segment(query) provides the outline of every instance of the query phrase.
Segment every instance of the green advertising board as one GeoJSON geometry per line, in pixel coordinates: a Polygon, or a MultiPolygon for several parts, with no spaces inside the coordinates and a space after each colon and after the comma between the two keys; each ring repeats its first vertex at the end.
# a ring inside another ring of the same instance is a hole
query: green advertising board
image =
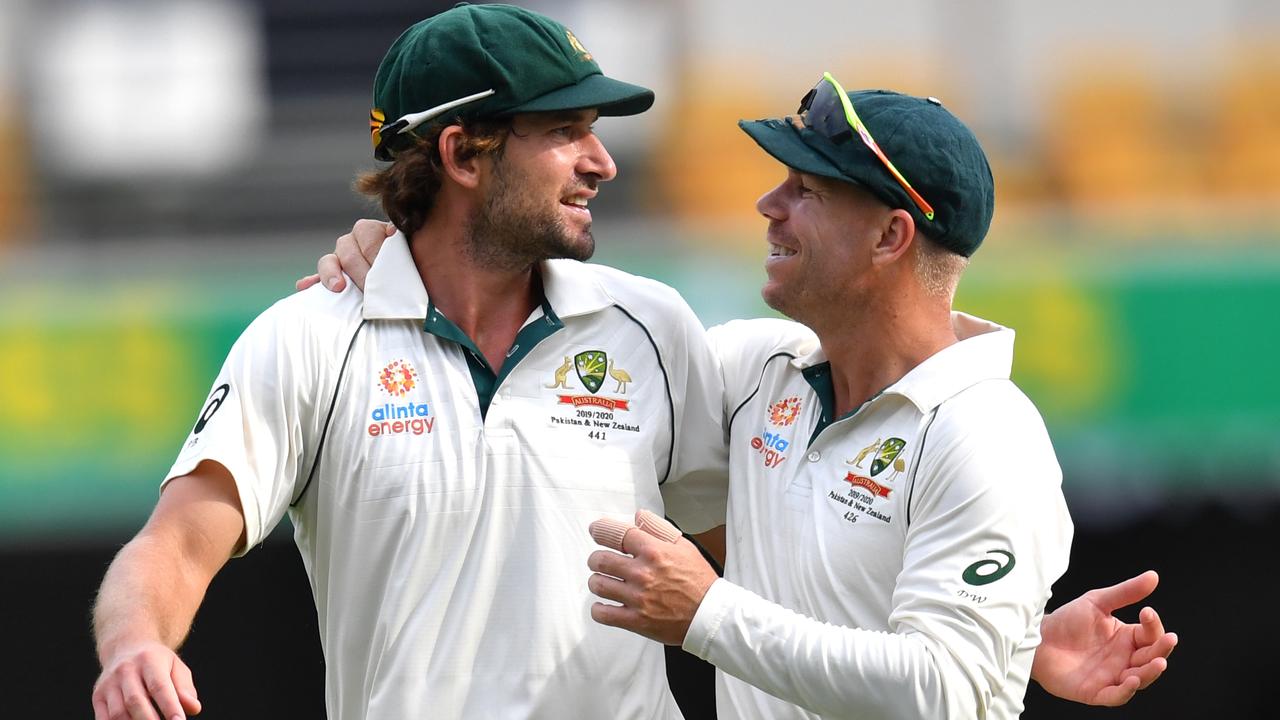
{"type": "MultiPolygon", "coordinates": [[[[1204,496],[1224,499],[1280,490],[1280,381],[1274,379],[1280,332],[1275,310],[1280,300],[1280,252],[1259,249],[1222,256],[1199,249],[1154,261],[1143,253],[1121,256],[1026,254],[998,262],[975,262],[957,300],[957,307],[1017,329],[1014,378],[1042,410],[1057,448],[1068,494],[1109,503],[1131,497],[1204,496]]],[[[65,536],[136,528],[154,503],[159,482],[192,425],[227,350],[254,315],[284,293],[315,251],[301,250],[245,273],[230,257],[215,263],[174,260],[141,274],[44,273],[36,278],[8,271],[0,298],[0,541],[34,534],[65,536]]],[[[600,259],[679,287],[707,323],[769,313],[759,300],[760,256],[674,251],[661,254],[610,252],[600,259]]]]}

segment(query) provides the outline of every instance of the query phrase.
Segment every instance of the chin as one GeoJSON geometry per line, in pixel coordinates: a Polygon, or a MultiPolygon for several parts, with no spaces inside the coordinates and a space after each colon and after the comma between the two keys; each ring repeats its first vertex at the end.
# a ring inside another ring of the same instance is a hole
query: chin
{"type": "Polygon", "coordinates": [[[787,294],[780,288],[767,284],[761,289],[761,297],[770,308],[795,321],[804,323],[803,303],[798,301],[796,296],[787,294]]]}
{"type": "Polygon", "coordinates": [[[771,284],[766,284],[761,290],[761,296],[765,303],[772,309],[786,314],[786,302],[785,297],[781,290],[775,287],[771,284]]]}
{"type": "Polygon", "coordinates": [[[569,259],[583,261],[590,259],[594,255],[595,245],[594,240],[589,232],[576,240],[563,243],[557,256],[564,259],[569,259]]]}
{"type": "Polygon", "coordinates": [[[589,228],[583,232],[579,241],[576,246],[578,253],[576,259],[582,260],[586,260],[590,258],[594,255],[595,247],[595,243],[594,238],[589,228]]]}

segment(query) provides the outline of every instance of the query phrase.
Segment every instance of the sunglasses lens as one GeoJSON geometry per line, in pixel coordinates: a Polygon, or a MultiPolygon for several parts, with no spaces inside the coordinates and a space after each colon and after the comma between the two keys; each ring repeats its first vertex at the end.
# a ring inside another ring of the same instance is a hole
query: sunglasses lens
{"type": "Polygon", "coordinates": [[[802,114],[809,110],[811,104],[816,92],[816,88],[814,89],[810,89],[802,99],[796,114],[802,114]]]}
{"type": "Polygon", "coordinates": [[[845,98],[841,98],[842,91],[829,73],[824,73],[823,79],[805,95],[801,102],[799,113],[806,127],[836,143],[842,143],[852,139],[855,133],[855,125],[864,145],[873,152],[879,160],[925,215],[928,220],[934,220],[934,210],[893,165],[871,137],[870,132],[857,117],[850,100],[848,115],[845,108],[845,98]]]}
{"type": "Polygon", "coordinates": [[[852,131],[845,116],[843,106],[833,86],[823,79],[816,87],[809,91],[802,102],[801,109],[808,127],[835,142],[844,142],[852,137],[852,131]]]}

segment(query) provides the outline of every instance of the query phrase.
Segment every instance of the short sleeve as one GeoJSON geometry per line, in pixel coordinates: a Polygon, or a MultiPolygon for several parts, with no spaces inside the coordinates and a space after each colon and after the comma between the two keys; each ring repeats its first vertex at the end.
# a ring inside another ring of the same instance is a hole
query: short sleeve
{"type": "Polygon", "coordinates": [[[161,486],[196,469],[204,460],[222,464],[234,478],[244,515],[247,537],[246,549],[260,543],[283,516],[304,482],[303,472],[319,430],[315,394],[310,389],[322,386],[323,364],[296,315],[283,301],[265,312],[252,322],[232,347],[191,431],[161,486]]]}

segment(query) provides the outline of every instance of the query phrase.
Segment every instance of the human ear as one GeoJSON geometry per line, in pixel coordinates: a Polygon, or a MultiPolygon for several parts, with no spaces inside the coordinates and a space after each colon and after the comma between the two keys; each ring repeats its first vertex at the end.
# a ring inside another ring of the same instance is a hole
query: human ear
{"type": "Polygon", "coordinates": [[[480,185],[485,159],[476,154],[464,152],[466,136],[460,125],[450,125],[442,131],[438,140],[438,149],[444,174],[456,184],[469,189],[474,189],[480,185]]]}
{"type": "Polygon", "coordinates": [[[916,239],[914,218],[905,210],[895,209],[890,211],[884,218],[879,237],[872,250],[872,260],[874,264],[889,265],[906,255],[909,249],[916,239]]]}

